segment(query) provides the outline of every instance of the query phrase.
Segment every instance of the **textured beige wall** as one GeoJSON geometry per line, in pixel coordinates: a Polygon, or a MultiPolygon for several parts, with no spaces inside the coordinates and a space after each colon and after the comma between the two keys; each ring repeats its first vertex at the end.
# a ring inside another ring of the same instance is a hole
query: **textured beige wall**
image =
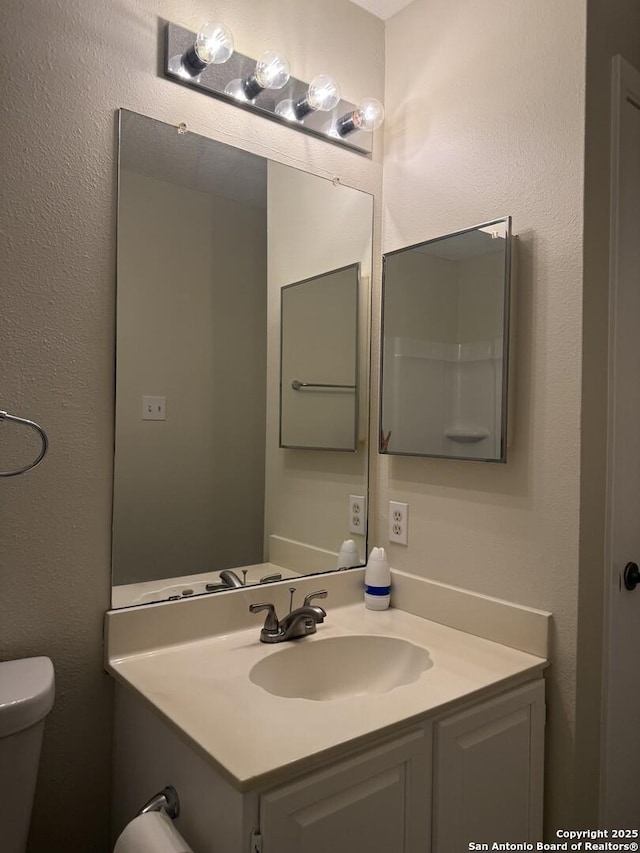
{"type": "MultiPolygon", "coordinates": [[[[0,658],[50,653],[57,668],[57,703],[48,722],[30,851],[99,853],[106,849],[111,751],[111,685],[101,666],[102,616],[109,603],[109,577],[113,426],[115,282],[115,110],[122,106],[174,124],[184,121],[194,131],[315,172],[371,192],[380,190],[382,145],[371,160],[295,132],[165,80],[158,74],[159,16],[195,28],[211,15],[211,4],[200,0],[120,0],[108,3],[83,0],[10,0],[4,3],[0,40],[3,86],[0,148],[2,152],[0,230],[2,377],[2,408],[40,420],[50,433],[51,452],[44,464],[30,475],[2,482],[2,522],[0,526],[0,658]]],[[[383,23],[345,0],[218,0],[214,14],[235,30],[238,50],[256,56],[267,46],[277,45],[289,56],[295,75],[307,79],[327,67],[341,82],[345,97],[355,100],[367,94],[383,98],[383,23]]]]}
{"type": "Polygon", "coordinates": [[[554,612],[552,664],[549,681],[547,827],[568,825],[573,811],[573,756],[578,560],[582,258],[582,210],[586,0],[532,3],[431,0],[428,4],[417,0],[387,22],[384,200],[384,250],[390,250],[511,213],[519,242],[518,325],[515,440],[506,466],[444,460],[380,458],[378,477],[378,545],[386,544],[388,499],[409,501],[409,547],[390,546],[390,561],[396,568],[554,612]]]}
{"type": "Polygon", "coordinates": [[[609,231],[611,57],[619,53],[640,70],[640,4],[635,0],[588,0],[586,132],[585,145],[584,270],[582,418],[580,564],[579,618],[577,671],[578,675],[576,743],[576,791],[577,817],[584,823],[598,811],[599,786],[603,627],[603,603],[605,599],[605,564],[604,557],[607,407],[609,231]]]}

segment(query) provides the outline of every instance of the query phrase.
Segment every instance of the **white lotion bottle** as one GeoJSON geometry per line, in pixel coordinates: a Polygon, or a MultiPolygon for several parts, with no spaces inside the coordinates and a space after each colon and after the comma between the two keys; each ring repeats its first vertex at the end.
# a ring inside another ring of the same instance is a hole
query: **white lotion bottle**
{"type": "Polygon", "coordinates": [[[390,603],[390,592],[391,580],[389,562],[384,548],[374,547],[371,552],[365,571],[365,589],[364,600],[366,608],[372,610],[384,610],[388,608],[390,603]]]}

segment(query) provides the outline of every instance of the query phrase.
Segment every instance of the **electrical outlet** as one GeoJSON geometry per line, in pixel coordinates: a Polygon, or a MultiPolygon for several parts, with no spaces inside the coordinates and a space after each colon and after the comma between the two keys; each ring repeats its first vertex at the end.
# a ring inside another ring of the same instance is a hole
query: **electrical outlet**
{"type": "Polygon", "coordinates": [[[393,501],[389,501],[389,540],[394,543],[404,545],[408,545],[408,526],[409,508],[407,503],[393,501]]]}
{"type": "Polygon", "coordinates": [[[366,500],[365,496],[349,495],[349,532],[355,534],[364,536],[366,533],[366,500]]]}

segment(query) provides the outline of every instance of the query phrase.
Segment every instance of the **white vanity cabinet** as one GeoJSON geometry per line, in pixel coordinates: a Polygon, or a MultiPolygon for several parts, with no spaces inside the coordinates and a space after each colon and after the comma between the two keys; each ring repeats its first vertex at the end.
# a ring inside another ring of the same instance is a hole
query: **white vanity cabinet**
{"type": "Polygon", "coordinates": [[[541,679],[436,721],[434,728],[434,797],[432,839],[432,853],[451,853],[468,849],[469,842],[533,842],[542,839],[544,738],[545,713],[544,681],[541,679]]]}
{"type": "Polygon", "coordinates": [[[430,831],[431,747],[431,724],[423,724],[394,739],[370,748],[363,753],[264,794],[260,799],[260,828],[264,853],[352,853],[362,850],[371,853],[423,853],[427,850],[430,831]]]}
{"type": "Polygon", "coordinates": [[[290,780],[240,793],[200,754],[195,752],[145,703],[127,689],[117,688],[114,830],[118,833],[139,804],[167,784],[175,784],[183,803],[178,825],[196,853],[377,853],[457,853],[468,848],[469,841],[536,841],[542,838],[542,804],[544,733],[544,682],[540,678],[478,700],[461,702],[458,709],[426,717],[383,737],[371,736],[368,746],[331,761],[303,775],[298,767],[290,780]]]}
{"type": "Polygon", "coordinates": [[[543,679],[539,680],[407,730],[402,736],[372,748],[361,754],[260,796],[260,826],[264,853],[352,853],[357,849],[373,853],[455,853],[468,849],[469,842],[534,841],[542,839],[542,810],[545,708],[543,679]]]}

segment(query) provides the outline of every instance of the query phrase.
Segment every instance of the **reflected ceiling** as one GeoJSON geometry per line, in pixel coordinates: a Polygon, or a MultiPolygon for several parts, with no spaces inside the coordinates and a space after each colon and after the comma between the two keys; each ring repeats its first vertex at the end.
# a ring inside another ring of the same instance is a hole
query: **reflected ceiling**
{"type": "Polygon", "coordinates": [[[212,140],[188,131],[180,132],[177,126],[173,133],[170,126],[149,120],[128,124],[121,151],[121,168],[141,175],[258,207],[266,207],[267,179],[266,161],[261,157],[228,145],[220,144],[216,146],[216,157],[211,157],[212,140]]]}
{"type": "Polygon", "coordinates": [[[383,20],[387,20],[403,8],[409,4],[413,0],[352,0],[350,1],[365,9],[383,20]]]}

